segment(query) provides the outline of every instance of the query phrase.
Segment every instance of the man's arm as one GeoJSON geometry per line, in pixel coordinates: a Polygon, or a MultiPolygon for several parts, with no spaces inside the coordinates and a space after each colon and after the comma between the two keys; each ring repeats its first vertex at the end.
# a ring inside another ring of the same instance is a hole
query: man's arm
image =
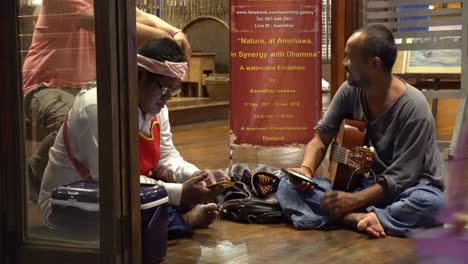
{"type": "MultiPolygon", "coordinates": [[[[305,148],[303,160],[300,168],[293,168],[297,172],[312,178],[317,171],[326,154],[327,149],[337,132],[344,117],[348,114],[352,113],[352,107],[349,103],[354,96],[350,87],[344,83],[337,92],[331,102],[329,107],[322,120],[319,121],[315,127],[315,135],[305,148]]],[[[296,188],[302,191],[308,191],[312,190],[311,185],[306,182],[296,182],[292,181],[296,188]]]]}
{"type": "Polygon", "coordinates": [[[162,178],[169,182],[176,182],[181,183],[191,177],[195,172],[200,171],[197,167],[190,163],[184,160],[180,154],[175,147],[172,140],[172,134],[170,130],[170,126],[167,107],[164,107],[158,115],[157,117],[160,124],[160,132],[161,130],[160,142],[161,158],[155,169],[155,175],[162,178]]]}
{"type": "MultiPolygon", "coordinates": [[[[144,12],[136,8],[136,22],[146,26],[150,28],[156,29],[165,33],[161,33],[161,37],[171,37],[175,35],[179,30],[156,16],[151,15],[144,12]]],[[[89,12],[82,15],[79,26],[84,29],[90,31],[94,31],[94,12],[92,8],[89,12]]],[[[138,23],[137,25],[137,32],[138,30],[138,23]]]]}
{"type": "Polygon", "coordinates": [[[355,90],[345,83],[338,89],[338,90],[330,103],[329,107],[323,118],[319,121],[315,127],[315,137],[308,144],[305,149],[301,172],[308,176],[312,177],[323,160],[329,145],[339,130],[342,120],[348,115],[352,114],[353,108],[349,102],[354,100],[354,93],[351,92],[355,90]]]}
{"type": "Polygon", "coordinates": [[[331,215],[336,216],[343,216],[360,208],[364,208],[370,205],[377,203],[385,198],[385,192],[383,186],[379,184],[375,184],[370,187],[358,192],[351,193],[347,192],[337,191],[329,192],[325,193],[321,201],[321,207],[331,215]]]}
{"type": "Polygon", "coordinates": [[[217,196],[224,191],[224,187],[220,186],[215,188],[206,188],[206,186],[202,184],[206,179],[209,175],[209,172],[196,172],[194,176],[189,179],[182,184],[180,183],[169,183],[154,179],[143,176],[140,176],[140,184],[155,184],[164,186],[167,191],[169,199],[169,204],[177,206],[181,204],[192,204],[204,203],[208,202],[215,201],[217,196]]]}
{"type": "MultiPolygon", "coordinates": [[[[179,29],[169,24],[163,20],[158,17],[151,14],[146,13],[137,8],[136,9],[136,19],[137,23],[141,23],[142,24],[165,32],[178,43],[181,48],[183,49],[187,59],[191,56],[191,48],[189,43],[184,33],[179,29]]],[[[138,33],[138,27],[137,29],[137,35],[138,33]]]]}
{"type": "MultiPolygon", "coordinates": [[[[317,131],[314,137],[305,147],[303,160],[299,168],[293,168],[292,170],[304,175],[310,178],[314,177],[314,175],[324,158],[328,147],[334,136],[332,135],[322,134],[317,131]]],[[[305,181],[300,182],[290,177],[290,182],[294,184],[297,189],[306,192],[312,190],[312,185],[305,181]]]]}
{"type": "Polygon", "coordinates": [[[147,13],[142,11],[136,7],[136,21],[145,25],[159,29],[166,32],[167,33],[171,36],[175,35],[175,34],[179,29],[175,27],[174,27],[158,17],[147,13]]]}
{"type": "Polygon", "coordinates": [[[302,168],[306,169],[310,175],[312,177],[320,165],[324,158],[328,147],[334,137],[334,135],[325,134],[317,132],[314,137],[307,145],[305,149],[304,154],[303,160],[301,164],[302,168]]]}
{"type": "Polygon", "coordinates": [[[167,37],[168,38],[172,38],[167,32],[157,28],[149,26],[145,24],[137,22],[136,25],[136,46],[137,48],[141,47],[144,43],[150,40],[158,37],[161,38],[167,37]]]}

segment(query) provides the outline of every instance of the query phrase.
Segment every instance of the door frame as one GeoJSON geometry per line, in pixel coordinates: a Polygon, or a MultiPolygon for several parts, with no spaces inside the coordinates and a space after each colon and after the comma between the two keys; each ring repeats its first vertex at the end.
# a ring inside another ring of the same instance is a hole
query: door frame
{"type": "Polygon", "coordinates": [[[362,0],[332,0],[332,13],[331,18],[332,22],[331,35],[331,82],[330,84],[332,97],[334,95],[346,78],[345,70],[342,62],[344,59],[344,51],[347,40],[362,24],[361,10],[362,10],[362,0]]]}
{"type": "Polygon", "coordinates": [[[26,192],[25,169],[25,134],[21,69],[18,50],[17,14],[19,9],[17,0],[0,1],[0,25],[2,25],[0,47],[0,85],[2,92],[0,99],[0,127],[1,131],[0,142],[0,213],[0,262],[5,263],[63,262],[70,263],[141,263],[141,237],[139,187],[138,170],[138,144],[135,33],[135,0],[95,1],[96,60],[98,92],[99,140],[99,156],[101,225],[100,250],[65,247],[60,247],[40,241],[28,241],[25,236],[26,192]]]}

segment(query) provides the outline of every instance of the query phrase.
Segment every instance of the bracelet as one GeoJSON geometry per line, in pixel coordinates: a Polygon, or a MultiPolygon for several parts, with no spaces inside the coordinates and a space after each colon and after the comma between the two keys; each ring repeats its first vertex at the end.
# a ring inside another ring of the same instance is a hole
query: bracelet
{"type": "Polygon", "coordinates": [[[182,29],[177,29],[172,35],[172,37],[173,37],[179,33],[184,31],[180,30],[182,29]]]}
{"type": "Polygon", "coordinates": [[[311,168],[305,165],[301,165],[300,167],[302,168],[302,167],[307,169],[312,176],[313,176],[313,172],[311,168]]]}

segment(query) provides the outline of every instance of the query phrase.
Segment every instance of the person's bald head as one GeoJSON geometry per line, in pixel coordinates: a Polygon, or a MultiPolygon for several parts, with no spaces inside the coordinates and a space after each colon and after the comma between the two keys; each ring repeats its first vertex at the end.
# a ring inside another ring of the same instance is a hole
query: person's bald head
{"type": "Polygon", "coordinates": [[[361,28],[354,33],[348,40],[348,44],[355,45],[361,49],[363,56],[367,58],[378,57],[382,63],[385,71],[391,72],[393,66],[395,62],[397,55],[397,48],[394,37],[392,33],[389,29],[382,25],[372,25],[370,26],[361,28]]]}

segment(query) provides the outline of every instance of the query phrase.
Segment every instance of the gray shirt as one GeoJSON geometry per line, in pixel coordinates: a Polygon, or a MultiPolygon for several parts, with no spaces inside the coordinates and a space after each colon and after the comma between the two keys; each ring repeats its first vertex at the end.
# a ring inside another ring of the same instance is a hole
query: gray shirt
{"type": "Polygon", "coordinates": [[[319,121],[315,128],[317,132],[327,134],[335,134],[344,118],[365,121],[367,124],[366,145],[375,147],[374,159],[371,168],[377,176],[377,182],[383,186],[389,200],[408,188],[420,183],[429,183],[443,191],[444,165],[435,139],[435,122],[424,95],[413,86],[406,84],[406,89],[403,93],[390,108],[374,121],[369,122],[365,90],[361,88],[350,86],[346,81],[336,93],[323,119],[319,121]]]}

